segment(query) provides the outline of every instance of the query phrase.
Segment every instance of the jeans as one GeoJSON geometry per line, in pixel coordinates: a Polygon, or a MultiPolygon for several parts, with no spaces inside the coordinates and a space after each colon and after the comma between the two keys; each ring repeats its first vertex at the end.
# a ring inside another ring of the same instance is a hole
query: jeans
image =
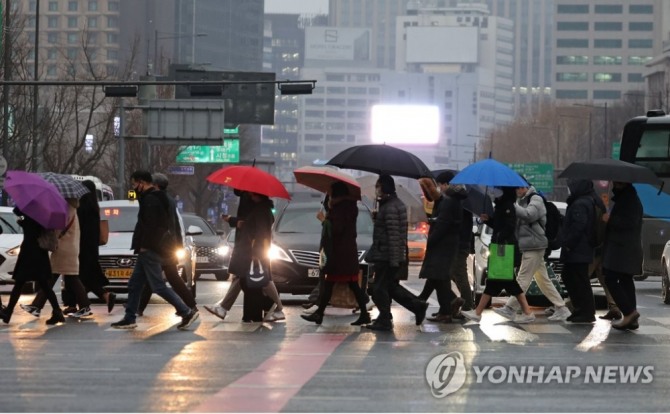
{"type": "Polygon", "coordinates": [[[144,284],[148,283],[152,291],[176,308],[178,316],[186,316],[192,311],[179,297],[172,289],[167,286],[162,274],[162,261],[160,255],[150,250],[145,250],[138,254],[136,265],[128,282],[128,300],[126,305],[125,318],[130,321],[135,321],[144,284]]]}

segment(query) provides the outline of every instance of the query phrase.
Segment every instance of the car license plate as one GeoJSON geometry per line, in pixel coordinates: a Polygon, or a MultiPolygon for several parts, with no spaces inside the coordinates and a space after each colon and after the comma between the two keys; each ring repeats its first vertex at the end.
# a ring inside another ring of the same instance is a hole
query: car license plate
{"type": "Polygon", "coordinates": [[[199,263],[207,263],[209,262],[209,258],[206,256],[200,256],[196,258],[196,262],[199,263]]]}
{"type": "Polygon", "coordinates": [[[106,277],[111,278],[128,278],[131,276],[133,269],[106,269],[105,272],[106,277]]]}
{"type": "Polygon", "coordinates": [[[313,278],[311,277],[318,278],[319,276],[319,272],[320,272],[318,268],[316,269],[308,269],[308,277],[313,278]]]}

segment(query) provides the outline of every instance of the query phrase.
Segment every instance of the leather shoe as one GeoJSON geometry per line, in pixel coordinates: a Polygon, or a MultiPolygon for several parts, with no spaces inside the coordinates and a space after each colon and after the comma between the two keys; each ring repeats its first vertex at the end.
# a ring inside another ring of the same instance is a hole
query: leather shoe
{"type": "Polygon", "coordinates": [[[465,302],[463,298],[459,297],[456,297],[451,303],[451,313],[452,315],[457,314],[459,313],[461,308],[464,304],[465,302]]]}
{"type": "Polygon", "coordinates": [[[600,319],[607,320],[617,320],[622,318],[623,316],[619,311],[613,310],[609,310],[606,314],[599,316],[600,319]]]}
{"type": "Polygon", "coordinates": [[[108,294],[107,301],[107,305],[108,313],[111,313],[116,303],[116,293],[112,292],[109,292],[108,294]]]}
{"type": "Polygon", "coordinates": [[[454,320],[465,320],[465,316],[459,311],[458,313],[454,314],[451,315],[451,319],[454,320]]]}
{"type": "Polygon", "coordinates": [[[313,302],[306,302],[301,304],[301,306],[305,309],[309,309],[315,305],[315,303],[313,302]]]}
{"type": "Polygon", "coordinates": [[[306,320],[307,321],[316,323],[318,325],[322,324],[323,318],[323,314],[318,312],[314,312],[314,313],[306,315],[300,315],[302,319],[306,320]]]}
{"type": "Polygon", "coordinates": [[[366,325],[371,323],[371,319],[369,313],[365,312],[360,314],[358,319],[349,325],[356,326],[366,325]]]}
{"type": "Polygon", "coordinates": [[[449,315],[445,315],[439,314],[436,316],[427,318],[425,319],[431,322],[444,323],[451,323],[453,318],[449,315]]]}
{"type": "Polygon", "coordinates": [[[391,331],[393,330],[393,326],[392,322],[388,321],[389,322],[381,322],[377,320],[373,323],[368,325],[365,325],[365,328],[372,330],[379,331],[391,331]]]}
{"type": "MultiPolygon", "coordinates": [[[[616,329],[629,329],[637,323],[640,315],[637,311],[634,311],[629,314],[618,320],[612,323],[612,327],[616,329]]],[[[639,323],[638,325],[637,327],[639,327],[639,323]]]]}
{"type": "Polygon", "coordinates": [[[429,305],[427,302],[420,301],[417,311],[415,313],[416,321],[416,325],[421,325],[421,324],[425,318],[427,309],[428,309],[429,305]]]}

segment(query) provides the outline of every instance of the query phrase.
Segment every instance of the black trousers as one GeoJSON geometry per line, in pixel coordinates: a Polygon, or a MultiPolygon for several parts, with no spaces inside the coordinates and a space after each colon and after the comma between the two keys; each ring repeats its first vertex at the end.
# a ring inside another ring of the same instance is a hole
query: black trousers
{"type": "Polygon", "coordinates": [[[385,263],[375,263],[375,273],[372,296],[373,300],[379,311],[378,321],[384,323],[392,321],[391,306],[391,301],[394,300],[399,304],[414,313],[418,312],[423,302],[416,296],[403,287],[396,278],[399,271],[399,267],[392,267],[385,263]]]}
{"type": "Polygon", "coordinates": [[[589,263],[564,263],[561,276],[570,298],[574,309],[572,313],[581,316],[591,317],[595,315],[595,305],[592,288],[590,283],[589,272],[589,263]]]}
{"type": "Polygon", "coordinates": [[[614,271],[609,269],[603,268],[603,272],[605,275],[605,282],[614,300],[622,313],[626,316],[636,310],[636,296],[633,275],[614,271]]]}
{"type": "MultiPolygon", "coordinates": [[[[316,312],[323,314],[332,296],[333,289],[336,282],[323,280],[323,291],[319,298],[318,308],[316,312]]],[[[348,282],[347,284],[350,290],[352,290],[362,314],[367,313],[366,302],[367,304],[367,296],[363,290],[359,285],[358,282],[348,282]]]]}
{"type": "MultiPolygon", "coordinates": [[[[89,307],[91,303],[88,298],[86,290],[78,275],[62,275],[64,284],[65,291],[72,295],[68,300],[71,300],[71,303],[64,303],[68,306],[73,306],[78,304],[80,308],[89,307]]],[[[39,289],[31,305],[41,309],[43,308],[47,300],[47,293],[41,288],[39,289]]],[[[58,274],[53,274],[51,278],[48,282],[52,290],[59,276],[58,274]]]]}
{"type": "MultiPolygon", "coordinates": [[[[179,275],[176,265],[163,265],[162,268],[165,278],[175,292],[190,309],[196,307],[196,302],[192,293],[179,275]]],[[[151,287],[145,283],[140,299],[139,313],[143,313],[150,300],[152,293],[151,287]]]]}

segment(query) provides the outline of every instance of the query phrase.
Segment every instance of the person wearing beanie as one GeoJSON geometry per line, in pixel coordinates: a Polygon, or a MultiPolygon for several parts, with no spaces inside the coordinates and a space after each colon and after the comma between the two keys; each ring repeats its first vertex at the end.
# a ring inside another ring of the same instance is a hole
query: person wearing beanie
{"type": "Polygon", "coordinates": [[[428,304],[418,298],[400,285],[398,277],[401,273],[402,268],[408,266],[407,235],[407,212],[405,204],[396,196],[394,179],[388,175],[381,175],[375,185],[379,204],[379,208],[374,220],[373,237],[373,243],[366,257],[366,261],[373,264],[375,273],[372,296],[374,302],[379,310],[379,314],[375,322],[366,327],[372,330],[389,331],[393,329],[391,309],[391,301],[394,300],[415,314],[417,326],[421,324],[424,320],[428,304]]]}

